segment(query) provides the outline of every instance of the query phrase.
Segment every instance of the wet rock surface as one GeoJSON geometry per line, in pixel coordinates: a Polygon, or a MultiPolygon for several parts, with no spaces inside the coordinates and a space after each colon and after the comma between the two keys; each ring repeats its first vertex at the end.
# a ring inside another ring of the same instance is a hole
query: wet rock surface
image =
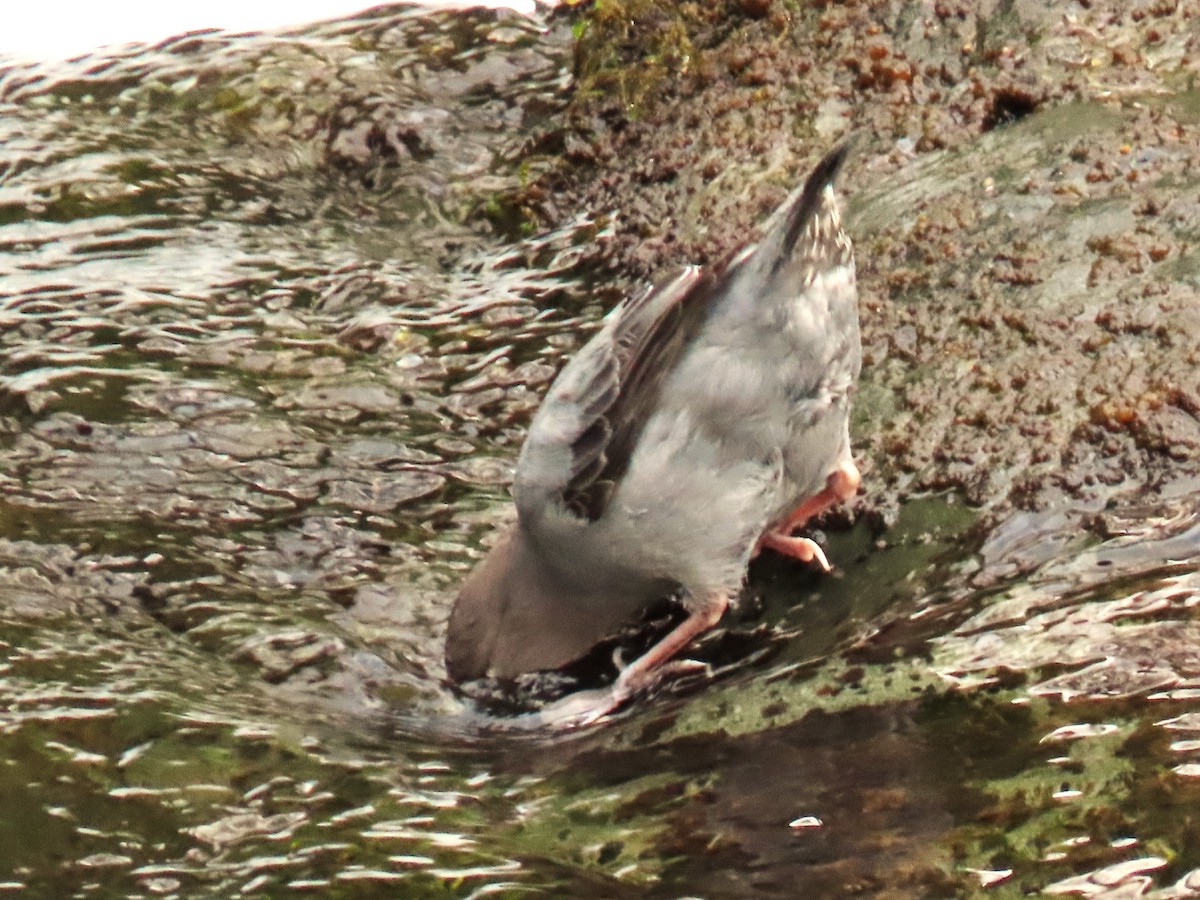
{"type": "Polygon", "coordinates": [[[843,181],[858,251],[865,364],[856,438],[871,477],[862,509],[887,516],[911,493],[951,488],[998,512],[1111,493],[1138,494],[1182,469],[1194,473],[1200,448],[1195,236],[1198,225],[1195,80],[1198,43],[1194,11],[1175,3],[1128,9],[1123,4],[1086,4],[1063,11],[1030,2],[966,5],[905,3],[660,5],[633,1],[606,5],[589,16],[575,59],[582,86],[554,137],[568,148],[560,161],[512,203],[552,221],[559,206],[620,210],[610,244],[624,272],[659,273],[684,261],[720,259],[762,220],[830,142],[852,130],[860,140],[843,181]]]}
{"type": "Polygon", "coordinates": [[[738,2],[670,5],[630,0],[526,19],[504,13],[387,10],[282,36],[198,35],[49,66],[0,66],[0,731],[8,828],[0,845],[4,889],[29,894],[449,896],[536,890],[564,896],[1020,896],[1032,893],[1177,897],[1200,893],[1194,823],[1200,666],[1196,645],[1200,384],[1197,380],[1197,18],[1188,4],[1088,5],[738,2]],[[551,377],[623,292],[682,263],[713,260],[746,237],[830,142],[853,128],[860,137],[843,185],[859,259],[866,364],[853,433],[867,488],[855,506],[824,521],[832,577],[764,557],[724,626],[695,649],[712,674],[670,682],[601,729],[555,737],[512,728],[443,684],[440,640],[456,584],[511,512],[506,489],[525,425],[551,377]]]}

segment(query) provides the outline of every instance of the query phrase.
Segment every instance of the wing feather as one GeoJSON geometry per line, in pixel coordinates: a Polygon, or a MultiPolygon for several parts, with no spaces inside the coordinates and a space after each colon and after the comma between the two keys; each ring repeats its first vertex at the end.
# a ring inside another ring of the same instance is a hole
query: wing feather
{"type": "Polygon", "coordinates": [[[514,485],[519,516],[528,526],[554,504],[561,504],[588,522],[600,518],[625,471],[641,434],[657,404],[662,385],[740,270],[758,256],[768,260],[762,273],[765,289],[799,245],[814,270],[850,254],[848,241],[841,239],[834,206],[826,203],[825,188],[833,181],[849,150],[849,141],[833,149],[818,163],[800,191],[768,227],[763,242],[732,255],[711,271],[689,266],[675,280],[625,301],[610,314],[602,328],[560,372],[534,418],[520,456],[514,485]]]}
{"type": "Polygon", "coordinates": [[[628,299],[615,309],[602,328],[560,372],[533,421],[519,460],[515,488],[518,510],[523,520],[538,516],[548,502],[559,501],[584,519],[595,520],[602,514],[655,405],[661,385],[706,318],[712,297],[713,277],[697,267],[689,267],[671,282],[628,299]]]}

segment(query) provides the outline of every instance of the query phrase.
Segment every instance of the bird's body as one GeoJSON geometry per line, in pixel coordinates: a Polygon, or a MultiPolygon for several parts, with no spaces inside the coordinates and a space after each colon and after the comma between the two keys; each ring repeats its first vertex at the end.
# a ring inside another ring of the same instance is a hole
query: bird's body
{"type": "Polygon", "coordinates": [[[847,434],[850,400],[861,360],[852,248],[840,226],[831,185],[846,152],[843,146],[830,153],[768,223],[763,240],[710,271],[690,267],[669,284],[622,304],[555,380],[535,417],[520,456],[514,487],[519,519],[465,581],[452,614],[447,644],[447,669],[457,681],[561,667],[577,658],[655,601],[680,589],[694,624],[681,641],[713,624],[743,581],[749,560],[764,545],[825,564],[819,548],[789,531],[858,487],[847,434]]]}

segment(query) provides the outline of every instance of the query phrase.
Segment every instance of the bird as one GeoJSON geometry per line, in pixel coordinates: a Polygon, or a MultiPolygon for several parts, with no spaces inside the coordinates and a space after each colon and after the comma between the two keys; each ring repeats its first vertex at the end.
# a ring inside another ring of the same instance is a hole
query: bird
{"type": "Polygon", "coordinates": [[[455,684],[563,668],[664,597],[678,595],[688,616],[638,658],[622,667],[610,686],[564,698],[547,721],[569,727],[594,723],[655,684],[681,651],[718,623],[744,583],[750,561],[766,548],[830,571],[830,565],[817,542],[793,533],[816,515],[855,496],[861,479],[850,450],[849,417],[862,359],[853,245],[842,227],[833,185],[850,149],[846,140],[828,152],[764,225],[761,239],[710,267],[688,266],[673,279],[622,301],[553,381],[531,422],[512,482],[517,517],[462,582],[448,621],[445,655],[446,671],[455,684]]]}

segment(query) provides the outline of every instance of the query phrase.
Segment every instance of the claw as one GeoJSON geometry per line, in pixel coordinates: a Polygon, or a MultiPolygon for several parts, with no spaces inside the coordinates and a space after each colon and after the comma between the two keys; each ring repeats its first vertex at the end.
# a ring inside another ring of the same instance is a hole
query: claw
{"type": "Polygon", "coordinates": [[[700,673],[711,675],[713,670],[711,664],[698,660],[682,659],[665,663],[658,669],[659,680],[668,676],[676,677],[700,673]]]}
{"type": "Polygon", "coordinates": [[[831,567],[823,550],[816,542],[808,538],[790,536],[786,534],[771,531],[764,534],[760,543],[784,555],[790,556],[804,562],[815,562],[825,572],[831,571],[831,567]]]}

